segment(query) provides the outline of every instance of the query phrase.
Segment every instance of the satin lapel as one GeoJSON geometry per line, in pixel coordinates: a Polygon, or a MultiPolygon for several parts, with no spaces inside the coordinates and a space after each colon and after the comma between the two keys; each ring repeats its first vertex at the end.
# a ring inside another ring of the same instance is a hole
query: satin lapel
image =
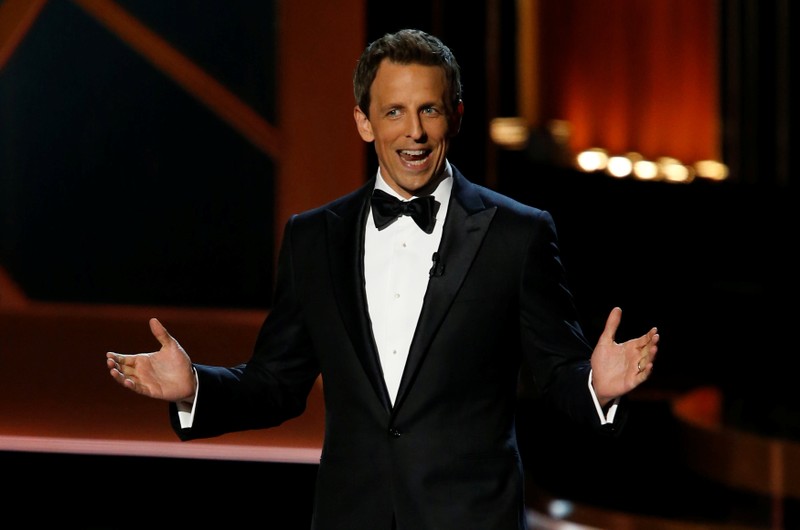
{"type": "Polygon", "coordinates": [[[486,208],[473,185],[469,182],[454,169],[455,175],[453,190],[439,252],[443,271],[440,275],[430,278],[419,320],[395,402],[395,411],[400,406],[413,381],[414,377],[428,350],[430,344],[455,297],[478,251],[496,211],[496,207],[486,208]]]}
{"type": "Polygon", "coordinates": [[[387,410],[392,408],[384,382],[378,354],[371,329],[364,286],[363,256],[364,250],[364,220],[368,213],[369,197],[374,185],[374,179],[343,201],[336,202],[327,212],[328,240],[328,251],[331,268],[333,289],[339,306],[341,320],[345,326],[365,372],[375,392],[387,410]]]}

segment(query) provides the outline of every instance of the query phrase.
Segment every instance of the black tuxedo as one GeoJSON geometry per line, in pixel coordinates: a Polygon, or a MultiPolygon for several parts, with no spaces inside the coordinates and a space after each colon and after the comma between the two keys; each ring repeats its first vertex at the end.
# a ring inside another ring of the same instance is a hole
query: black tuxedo
{"type": "Polygon", "coordinates": [[[547,212],[529,207],[470,182],[454,167],[453,189],[439,250],[440,268],[431,278],[394,407],[387,393],[367,311],[363,267],[364,230],[374,179],[354,192],[324,206],[292,217],[286,226],[279,258],[275,303],[260,332],[252,359],[244,366],[224,368],[196,365],[200,390],[192,429],[181,429],[172,405],[172,423],[181,440],[209,437],[233,431],[274,426],[303,412],[308,393],[321,373],[326,411],[325,436],[318,476],[313,525],[314,530],[389,530],[394,516],[398,530],[515,530],[524,528],[523,471],[513,427],[519,369],[524,357],[529,364],[538,387],[557,407],[577,421],[600,425],[587,385],[592,348],[582,333],[560,261],[554,222],[547,212]]]}

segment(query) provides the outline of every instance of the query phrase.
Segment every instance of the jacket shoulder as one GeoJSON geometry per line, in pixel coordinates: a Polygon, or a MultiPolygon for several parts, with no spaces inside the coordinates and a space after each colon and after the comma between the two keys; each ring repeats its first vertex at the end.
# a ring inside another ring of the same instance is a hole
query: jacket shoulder
{"type": "Polygon", "coordinates": [[[455,187],[456,193],[463,198],[465,204],[469,210],[471,205],[474,210],[476,204],[480,204],[480,208],[497,208],[499,214],[529,218],[549,218],[550,216],[548,212],[532,205],[526,204],[514,198],[468,180],[458,169],[454,167],[455,187]]]}
{"type": "Polygon", "coordinates": [[[362,186],[354,190],[327,203],[293,215],[289,219],[288,224],[298,225],[314,224],[325,220],[329,215],[333,215],[334,217],[345,218],[353,215],[357,215],[364,205],[368,191],[374,187],[374,181],[366,183],[362,186]]]}

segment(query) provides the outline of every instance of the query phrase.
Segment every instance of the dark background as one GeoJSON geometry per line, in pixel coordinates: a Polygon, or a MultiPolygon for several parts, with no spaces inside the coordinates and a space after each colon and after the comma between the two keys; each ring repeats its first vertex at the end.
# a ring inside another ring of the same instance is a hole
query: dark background
{"type": "MultiPolygon", "coordinates": [[[[797,289],[796,171],[787,158],[773,157],[778,148],[793,154],[797,141],[795,113],[789,46],[779,38],[797,17],[789,2],[720,1],[722,152],[733,173],[731,180],[680,185],[612,179],[583,174],[541,158],[542,146],[533,143],[528,151],[501,151],[488,144],[489,111],[510,116],[515,99],[513,2],[485,2],[474,8],[455,1],[388,3],[365,1],[368,40],[405,26],[435,32],[453,49],[462,67],[467,115],[449,157],[469,178],[551,212],[557,222],[564,260],[588,336],[596,339],[612,306],[624,308],[619,339],[628,339],[657,324],[662,334],[658,363],[648,389],[673,395],[704,384],[724,389],[726,422],[736,427],[771,436],[800,439],[800,405],[793,387],[797,372],[794,296],[797,289]],[[485,78],[487,61],[500,60],[499,104],[489,104],[485,78]],[[496,7],[499,54],[488,57],[486,7],[496,7]]],[[[0,264],[31,299],[44,301],[269,309],[277,228],[274,224],[274,162],[220,123],[218,118],[180,90],[69,2],[49,2],[33,28],[0,73],[0,264]]],[[[276,26],[264,23],[275,9],[274,2],[168,2],[117,1],[193,58],[270,121],[275,121],[276,26]]],[[[98,502],[92,527],[127,527],[108,523],[127,496],[173,476],[185,476],[188,494],[207,488],[222,492],[245,476],[264,475],[266,483],[291,484],[286,491],[269,490],[269,503],[305,513],[314,469],[288,473],[298,481],[283,482],[284,466],[264,464],[230,465],[212,484],[203,472],[219,465],[212,462],[179,462],[75,456],[59,459],[13,453],[2,455],[12,470],[38,465],[80,482],[82,470],[98,465],[65,500],[98,502]],[[104,471],[106,466],[142,473],[127,485],[104,471]]],[[[559,471],[551,461],[532,464],[552,489],[578,497],[612,484],[603,500],[613,505],[624,492],[633,496],[639,484],[621,482],[644,474],[639,464],[608,468],[636,441],[658,442],[648,470],[660,481],[670,479],[675,456],[668,410],[661,403],[653,410],[638,404],[642,418],[631,435],[617,445],[564,429],[565,435],[536,442],[552,450],[568,447],[575,460],[559,471]],[[600,474],[587,480],[587,468],[600,474]],[[583,484],[566,483],[579,475],[583,484]]],[[[738,499],[697,481],[672,508],[698,514],[697,499],[705,495],[710,516],[728,510],[738,499]]],[[[214,501],[214,511],[268,502],[236,487],[214,501]]],[[[634,496],[640,507],[658,512],[664,509],[657,489],[634,496]]],[[[64,478],[39,492],[54,496],[70,487],[64,478]]],[[[374,155],[368,151],[367,178],[374,170],[374,155]]],[[[535,404],[523,404],[525,414],[540,414],[535,404]]],[[[172,508],[172,497],[158,501],[172,508]]]]}

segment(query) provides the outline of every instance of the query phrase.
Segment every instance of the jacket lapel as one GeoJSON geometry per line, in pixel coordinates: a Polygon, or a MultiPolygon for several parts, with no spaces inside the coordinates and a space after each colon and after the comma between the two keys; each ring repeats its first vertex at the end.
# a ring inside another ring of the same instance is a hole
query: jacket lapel
{"type": "Polygon", "coordinates": [[[376,182],[372,179],[359,189],[331,205],[326,212],[326,218],[328,233],[328,256],[331,267],[333,290],[339,307],[341,319],[346,328],[354,349],[377,396],[388,411],[392,407],[384,382],[378,354],[370,324],[364,287],[363,257],[364,251],[364,223],[369,210],[369,198],[376,182]]]}
{"type": "Polygon", "coordinates": [[[464,178],[458,170],[453,167],[454,177],[452,194],[439,250],[441,273],[430,278],[418,323],[395,402],[395,411],[400,406],[419,367],[428,351],[429,346],[458,291],[476,255],[496,211],[496,207],[487,208],[480,197],[476,187],[464,178]]]}

